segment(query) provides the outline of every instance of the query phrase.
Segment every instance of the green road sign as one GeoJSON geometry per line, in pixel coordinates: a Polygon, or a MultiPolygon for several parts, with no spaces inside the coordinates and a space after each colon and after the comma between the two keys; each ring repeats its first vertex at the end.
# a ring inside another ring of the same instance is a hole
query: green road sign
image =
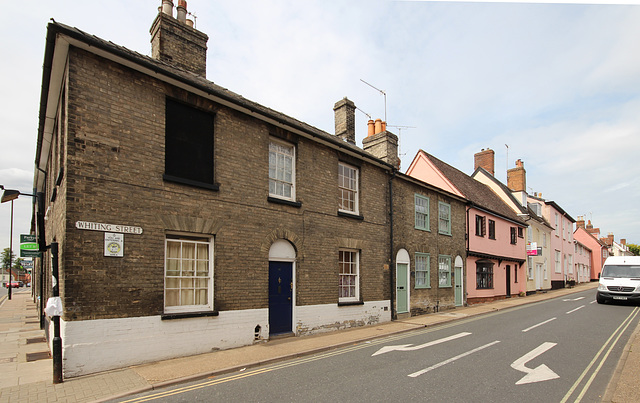
{"type": "Polygon", "coordinates": [[[20,257],[41,257],[41,253],[39,250],[39,245],[37,241],[36,235],[28,235],[20,234],[20,257]]]}

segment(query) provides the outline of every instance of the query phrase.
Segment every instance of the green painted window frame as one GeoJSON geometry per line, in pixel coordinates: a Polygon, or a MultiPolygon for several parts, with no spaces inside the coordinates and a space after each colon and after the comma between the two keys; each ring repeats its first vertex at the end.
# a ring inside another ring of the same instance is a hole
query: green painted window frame
{"type": "Polygon", "coordinates": [[[430,263],[430,254],[424,253],[416,252],[414,256],[415,262],[415,280],[414,289],[427,289],[431,288],[430,263]],[[418,284],[421,279],[424,279],[424,284],[418,284]]]}
{"type": "Polygon", "coordinates": [[[438,202],[438,228],[439,234],[451,235],[451,216],[452,218],[451,209],[451,205],[443,202],[438,202]],[[448,216],[443,218],[442,207],[447,207],[448,216]],[[445,229],[442,228],[443,220],[445,220],[446,224],[445,229]]]}
{"type": "Polygon", "coordinates": [[[414,197],[415,229],[430,231],[430,198],[417,194],[415,194],[414,197]],[[425,211],[418,211],[423,209],[425,211]]]}
{"type": "Polygon", "coordinates": [[[438,255],[438,284],[439,288],[448,288],[452,287],[451,275],[452,271],[452,257],[449,255],[438,255]],[[442,261],[446,262],[446,268],[447,269],[443,270],[442,261]],[[443,274],[446,276],[444,278],[445,280],[443,284],[443,274]]]}

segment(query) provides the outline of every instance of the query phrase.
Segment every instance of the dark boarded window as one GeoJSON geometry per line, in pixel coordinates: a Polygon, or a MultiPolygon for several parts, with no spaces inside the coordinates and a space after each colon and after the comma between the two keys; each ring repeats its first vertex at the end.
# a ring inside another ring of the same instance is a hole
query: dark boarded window
{"type": "Polygon", "coordinates": [[[166,104],[166,129],[165,152],[165,179],[201,186],[214,185],[213,143],[214,137],[214,115],[175,101],[167,99],[166,104]]]}

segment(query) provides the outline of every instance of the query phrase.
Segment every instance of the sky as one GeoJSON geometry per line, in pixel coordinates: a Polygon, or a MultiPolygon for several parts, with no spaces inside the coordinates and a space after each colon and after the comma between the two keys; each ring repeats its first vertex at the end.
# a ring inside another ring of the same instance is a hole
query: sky
{"type": "MultiPolygon", "coordinates": [[[[515,167],[517,158],[525,162],[527,190],[557,203],[576,220],[580,215],[600,229],[602,237],[613,232],[615,239],[640,245],[640,1],[624,0],[622,4],[602,4],[478,2],[287,0],[188,0],[188,11],[195,14],[196,28],[208,35],[207,78],[231,91],[325,131],[334,133],[333,105],[345,96],[356,104],[356,144],[362,146],[369,117],[386,119],[389,130],[400,136],[401,170],[405,171],[420,148],[468,174],[473,174],[473,155],[483,149],[494,149],[496,178],[506,184],[506,169],[515,167]]],[[[26,193],[32,191],[46,27],[51,18],[143,54],[151,55],[149,30],[161,0],[111,1],[32,0],[4,2],[0,20],[0,153],[0,185],[26,193]]],[[[22,196],[14,202],[13,248],[17,251],[20,233],[29,233],[32,197],[22,196]]],[[[0,249],[9,247],[11,212],[10,202],[0,205],[0,249]]]]}

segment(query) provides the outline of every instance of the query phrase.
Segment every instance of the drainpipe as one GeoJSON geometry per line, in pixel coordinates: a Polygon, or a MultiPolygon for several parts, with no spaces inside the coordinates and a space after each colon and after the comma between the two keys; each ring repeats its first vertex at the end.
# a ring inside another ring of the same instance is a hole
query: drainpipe
{"type": "Polygon", "coordinates": [[[390,252],[389,259],[390,265],[389,269],[390,271],[389,275],[390,279],[390,293],[391,315],[392,320],[397,319],[397,316],[395,306],[395,276],[394,253],[394,235],[393,204],[393,180],[397,173],[397,169],[392,167],[392,174],[389,180],[389,207],[390,211],[389,213],[390,231],[389,229],[390,237],[390,252]]]}

